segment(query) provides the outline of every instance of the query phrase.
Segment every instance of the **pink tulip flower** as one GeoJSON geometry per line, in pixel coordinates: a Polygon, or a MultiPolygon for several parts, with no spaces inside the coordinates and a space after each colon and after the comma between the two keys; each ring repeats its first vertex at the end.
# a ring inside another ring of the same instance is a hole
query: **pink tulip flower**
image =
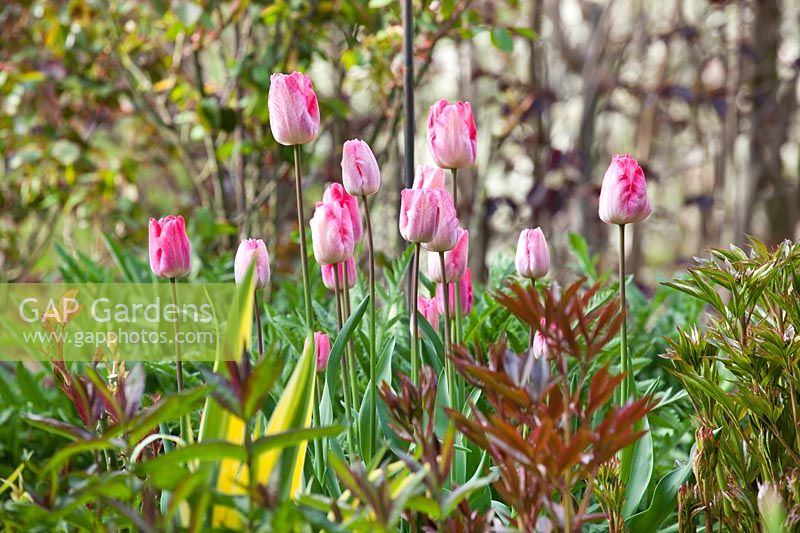
{"type": "Polygon", "coordinates": [[[635,159],[629,155],[614,155],[611,163],[604,176],[599,199],[599,216],[605,223],[620,225],[641,222],[651,214],[651,208],[647,193],[644,172],[635,159]]]}
{"type": "Polygon", "coordinates": [[[436,298],[427,298],[420,296],[418,298],[418,311],[430,324],[434,331],[438,331],[440,311],[439,311],[436,298]]]}
{"type": "Polygon", "coordinates": [[[243,239],[240,244],[237,250],[234,262],[234,274],[236,283],[241,284],[252,262],[255,261],[256,265],[254,270],[255,284],[256,289],[264,289],[269,282],[270,276],[269,255],[264,241],[260,239],[243,239]]]}
{"type": "Polygon", "coordinates": [[[414,243],[427,243],[434,238],[436,230],[438,211],[436,199],[436,194],[433,189],[404,189],[401,193],[401,205],[399,225],[400,233],[406,241],[414,243]]]}
{"type": "Polygon", "coordinates": [[[476,138],[477,132],[470,102],[456,102],[452,104],[445,100],[440,100],[429,108],[427,136],[429,150],[436,164],[442,168],[455,169],[473,166],[476,160],[477,150],[476,138]]]}
{"type": "Polygon", "coordinates": [[[438,212],[435,230],[432,240],[424,244],[423,247],[430,252],[446,252],[451,250],[456,246],[459,235],[458,231],[459,227],[459,221],[457,217],[456,210],[450,195],[445,189],[430,189],[435,201],[438,212]]]}
{"type": "Polygon", "coordinates": [[[316,368],[317,372],[322,372],[326,370],[331,350],[330,340],[328,335],[320,331],[314,333],[316,361],[316,368]]]}
{"type": "Polygon", "coordinates": [[[189,274],[191,270],[191,247],[186,231],[183,216],[169,216],[158,220],[149,218],[149,259],[152,272],[157,276],[165,278],[172,278],[183,277],[189,274]]]}
{"type": "MultiPolygon", "coordinates": [[[[459,227],[457,230],[457,242],[455,246],[452,250],[445,252],[445,272],[447,281],[451,283],[458,281],[462,278],[467,270],[467,264],[469,249],[469,231],[459,227]]],[[[441,262],[438,254],[432,253],[428,253],[428,277],[433,281],[440,283],[444,282],[441,269],[441,262]]]]}
{"type": "MultiPolygon", "coordinates": [[[[355,286],[357,279],[355,262],[353,256],[346,261],[347,278],[345,279],[344,275],[345,271],[341,263],[338,264],[340,291],[346,281],[347,287],[351,288],[355,286]]],[[[323,264],[321,267],[321,274],[323,282],[326,288],[335,292],[334,265],[332,264],[323,264]]]]}
{"type": "Polygon", "coordinates": [[[537,227],[534,229],[524,229],[519,236],[516,253],[515,262],[517,273],[524,278],[533,279],[542,278],[548,274],[550,267],[550,258],[547,243],[544,235],[541,229],[537,227]]]}
{"type": "Polygon", "coordinates": [[[326,203],[336,203],[342,207],[345,208],[350,218],[353,231],[353,238],[356,243],[360,242],[363,232],[361,218],[357,198],[348,194],[343,186],[338,183],[332,183],[325,190],[322,201],[326,203]]]}
{"type": "Polygon", "coordinates": [[[444,171],[440,167],[429,165],[420,165],[417,167],[412,189],[423,189],[427,188],[438,189],[445,189],[445,178],[444,171]]]}
{"type": "Polygon", "coordinates": [[[270,78],[270,85],[268,98],[269,120],[271,130],[274,138],[279,143],[287,146],[304,144],[314,140],[319,132],[320,122],[320,116],[318,103],[311,79],[307,76],[298,72],[294,72],[288,75],[279,73],[272,74],[270,78]]]}
{"type": "MultiPolygon", "coordinates": [[[[471,311],[473,307],[474,301],[473,287],[471,277],[471,269],[467,268],[464,274],[459,281],[461,296],[460,300],[462,316],[468,315],[471,311]]],[[[444,313],[444,293],[442,284],[437,284],[436,298],[438,307],[440,313],[444,313]]],[[[452,311],[455,307],[455,283],[450,283],[448,287],[449,293],[449,309],[452,311]]]]}
{"type": "Polygon", "coordinates": [[[376,193],[379,189],[381,184],[381,178],[379,166],[373,153],[368,144],[364,140],[355,139],[344,142],[341,165],[342,171],[342,180],[347,193],[354,196],[369,196],[376,193]]]}
{"type": "Polygon", "coordinates": [[[354,246],[353,228],[350,215],[347,209],[335,202],[318,202],[313,216],[310,222],[314,255],[319,264],[334,264],[346,261],[353,256],[354,246]]]}

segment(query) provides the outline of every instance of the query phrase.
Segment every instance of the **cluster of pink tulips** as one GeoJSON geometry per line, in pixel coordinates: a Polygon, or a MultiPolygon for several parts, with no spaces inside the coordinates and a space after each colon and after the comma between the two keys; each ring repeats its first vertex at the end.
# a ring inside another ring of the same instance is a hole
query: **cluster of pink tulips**
{"type": "MultiPolygon", "coordinates": [[[[450,355],[454,343],[462,343],[462,320],[471,310],[473,302],[472,277],[468,267],[469,231],[458,224],[458,170],[475,165],[477,154],[477,131],[470,103],[439,101],[429,108],[427,138],[430,155],[436,165],[419,165],[412,188],[402,190],[399,226],[402,237],[414,247],[410,320],[410,362],[412,377],[416,381],[420,363],[418,313],[437,331],[442,317],[445,352],[450,355]],[[426,297],[418,294],[421,250],[427,251],[427,276],[438,285],[436,292],[426,297]],[[445,170],[450,170],[451,186],[447,190],[445,170]]],[[[375,260],[368,198],[380,191],[381,175],[374,153],[364,140],[348,140],[342,148],[342,182],[328,185],[310,220],[314,257],[320,266],[323,284],[334,293],[340,329],[350,312],[348,291],[356,282],[355,246],[367,236],[370,287],[369,386],[366,394],[376,394],[375,260]],[[359,200],[363,206],[366,225],[362,223],[359,200]]],[[[307,332],[316,349],[316,369],[324,372],[331,349],[328,335],[313,329],[302,196],[299,146],[316,139],[320,126],[319,108],[310,78],[294,71],[291,75],[272,74],[269,95],[270,128],[277,142],[294,148],[295,179],[307,332]]],[[[630,155],[614,156],[604,177],[599,202],[599,216],[604,222],[620,226],[620,290],[623,312],[625,307],[624,225],[644,220],[651,212],[642,169],[630,155]]],[[[158,221],[150,219],[150,265],[155,275],[173,280],[190,274],[190,247],[182,217],[169,216],[158,221]]],[[[523,229],[518,240],[515,261],[517,275],[532,281],[548,276],[551,256],[542,229],[523,229]]],[[[240,283],[251,264],[255,262],[256,289],[264,288],[270,280],[269,254],[262,239],[244,239],[237,250],[234,266],[235,280],[240,283]]],[[[353,354],[348,346],[341,366],[347,418],[349,426],[357,393],[353,388],[353,354]]],[[[623,384],[620,402],[626,401],[631,393],[630,359],[626,345],[626,331],[623,324],[621,343],[621,369],[628,374],[623,384]]],[[[530,346],[536,359],[545,359],[548,349],[541,331],[531,331],[530,346]]],[[[446,357],[446,383],[452,399],[459,392],[450,357],[446,357]]],[[[178,384],[183,386],[178,352],[178,384]]],[[[375,415],[371,412],[370,429],[375,430],[375,415]]],[[[256,304],[258,331],[261,335],[260,315],[256,304]]]]}

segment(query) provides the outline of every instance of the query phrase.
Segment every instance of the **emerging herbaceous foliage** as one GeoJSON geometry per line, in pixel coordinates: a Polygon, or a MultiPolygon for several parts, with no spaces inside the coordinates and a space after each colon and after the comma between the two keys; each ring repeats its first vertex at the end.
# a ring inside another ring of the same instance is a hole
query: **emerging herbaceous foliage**
{"type": "MultiPolygon", "coordinates": [[[[355,138],[342,145],[341,178],[328,185],[307,218],[303,146],[318,137],[322,117],[311,78],[298,72],[271,75],[269,91],[269,125],[275,141],[292,149],[300,263],[292,276],[272,276],[270,265],[279,251],[257,236],[245,238],[225,261],[192,261],[204,251],[192,247],[182,215],[149,220],[149,273],[143,250],[125,250],[106,240],[116,264],[111,268],[63,251],[61,272],[65,282],[110,281],[169,283],[175,309],[182,291],[200,291],[224,269],[237,287],[210,362],[188,360],[193,346],[174,341],[160,361],[137,362],[135,346],[105,342],[76,362],[61,336],[41,348],[43,364],[5,363],[0,367],[0,458],[0,522],[4,530],[279,531],[689,531],[788,530],[800,524],[800,278],[800,245],[787,242],[770,251],[754,240],[751,250],[715,250],[676,279],[646,294],[625,271],[625,242],[627,225],[645,223],[651,212],[643,169],[631,155],[614,156],[602,181],[597,222],[619,227],[619,270],[615,275],[601,272],[581,236],[571,234],[572,256],[568,265],[551,261],[546,228],[522,228],[513,258],[496,265],[485,288],[476,286],[468,265],[470,231],[459,223],[459,190],[471,186],[457,172],[477,163],[477,128],[470,103],[441,100],[430,106],[426,136],[432,165],[419,165],[413,186],[400,192],[398,230],[409,246],[401,256],[377,263],[370,206],[375,194],[391,195],[369,144],[355,138]]],[[[68,330],[76,318],[70,315],[41,322],[44,329],[68,330]]],[[[185,331],[187,315],[173,321],[175,340],[185,331]]]]}

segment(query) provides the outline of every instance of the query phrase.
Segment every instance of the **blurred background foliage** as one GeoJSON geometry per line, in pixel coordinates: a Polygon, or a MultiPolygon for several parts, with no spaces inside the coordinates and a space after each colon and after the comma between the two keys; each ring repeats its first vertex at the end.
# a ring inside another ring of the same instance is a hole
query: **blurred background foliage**
{"type": "MultiPolygon", "coordinates": [[[[55,243],[82,251],[96,261],[112,263],[104,235],[125,246],[145,246],[147,217],[175,213],[186,214],[195,251],[203,260],[227,255],[240,234],[264,237],[278,271],[294,272],[291,154],[273,141],[268,127],[267,94],[271,72],[301,70],[311,74],[320,98],[323,121],[321,137],[305,149],[304,170],[307,202],[314,203],[327,181],[340,179],[341,143],[356,136],[371,143],[384,172],[384,187],[377,200],[378,248],[392,258],[402,245],[396,234],[396,193],[402,186],[402,32],[400,3],[384,0],[358,1],[14,1],[0,5],[0,173],[0,274],[4,280],[37,280],[58,278],[55,243]]],[[[429,162],[424,136],[427,107],[438,98],[470,100],[476,110],[479,134],[479,166],[464,172],[460,210],[473,235],[471,267],[486,282],[493,256],[507,253],[521,226],[543,225],[554,250],[555,266],[569,261],[568,231],[582,232],[603,268],[610,265],[607,227],[596,219],[596,200],[602,175],[612,152],[630,152],[644,164],[655,212],[646,224],[636,226],[628,254],[637,279],[650,285],[707,248],[757,235],[769,244],[797,235],[800,159],[797,113],[800,46],[800,5],[792,1],[613,0],[606,2],[572,0],[414,1],[417,136],[415,163],[429,162]]]]}

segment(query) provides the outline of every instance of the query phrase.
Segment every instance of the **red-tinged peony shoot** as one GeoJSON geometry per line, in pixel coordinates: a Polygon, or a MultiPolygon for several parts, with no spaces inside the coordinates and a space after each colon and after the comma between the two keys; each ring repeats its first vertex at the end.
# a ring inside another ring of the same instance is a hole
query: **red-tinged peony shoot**
{"type": "Polygon", "coordinates": [[[355,196],[369,196],[375,194],[381,186],[381,176],[379,167],[375,157],[369,145],[364,140],[354,139],[344,142],[341,165],[343,185],[348,194],[355,196]]]}
{"type": "Polygon", "coordinates": [[[310,221],[313,249],[316,260],[320,265],[341,263],[346,261],[353,256],[355,242],[353,232],[351,217],[347,209],[335,202],[318,202],[313,216],[310,221]]]}
{"type": "Polygon", "coordinates": [[[545,237],[541,229],[537,227],[533,229],[524,229],[519,236],[516,252],[515,263],[517,273],[524,278],[533,279],[538,279],[547,275],[550,269],[550,255],[545,237]]]}
{"type": "Polygon", "coordinates": [[[260,239],[243,239],[240,243],[235,256],[234,265],[234,274],[236,283],[241,284],[251,264],[255,261],[254,276],[256,289],[262,289],[266,287],[270,280],[269,254],[264,241],[260,239]]]}
{"type": "Polygon", "coordinates": [[[601,220],[609,224],[621,225],[641,222],[651,214],[651,208],[647,193],[645,177],[642,168],[634,158],[629,155],[615,155],[604,176],[599,199],[599,216],[601,220]]]}
{"type": "Polygon", "coordinates": [[[183,216],[169,216],[159,219],[149,218],[149,259],[152,272],[157,276],[165,278],[175,278],[187,276],[191,270],[191,246],[186,231],[183,216]]]}
{"type": "Polygon", "coordinates": [[[307,76],[298,72],[294,72],[288,75],[279,73],[272,74],[270,78],[270,85],[268,98],[269,120],[270,126],[273,136],[278,143],[289,146],[309,143],[317,137],[320,126],[320,116],[318,103],[311,79],[307,76]]]}
{"type": "Polygon", "coordinates": [[[468,167],[475,164],[477,153],[477,132],[470,102],[460,102],[450,103],[446,100],[440,100],[430,107],[428,117],[427,139],[430,153],[436,164],[442,168],[457,169],[468,167]]]}

